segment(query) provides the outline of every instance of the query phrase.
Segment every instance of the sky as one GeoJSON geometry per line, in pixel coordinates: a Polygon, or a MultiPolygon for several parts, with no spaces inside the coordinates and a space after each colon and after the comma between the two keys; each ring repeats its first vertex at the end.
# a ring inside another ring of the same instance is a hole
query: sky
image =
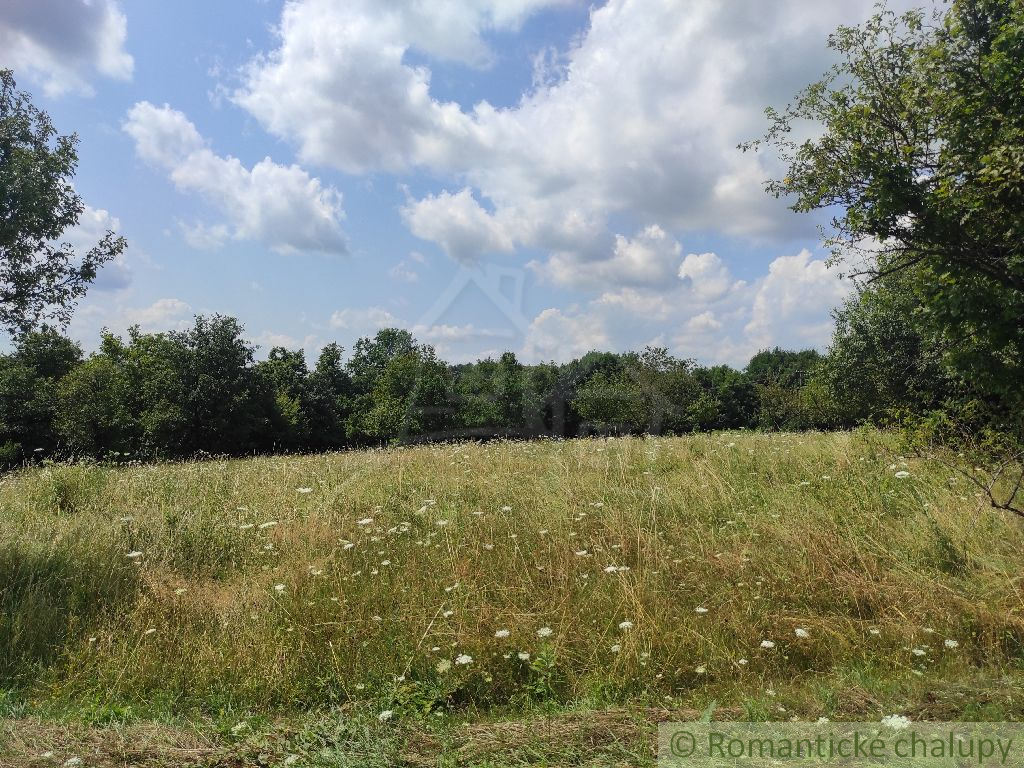
{"type": "Polygon", "coordinates": [[[825,40],[837,26],[867,19],[874,0],[288,0],[5,0],[0,6],[0,59],[63,133],[77,132],[81,141],[75,186],[88,207],[68,241],[85,248],[111,227],[129,239],[125,256],[104,268],[67,329],[88,351],[97,347],[103,327],[122,335],[131,324],[153,332],[189,327],[195,313],[237,316],[262,358],[274,345],[305,350],[310,359],[330,340],[346,347],[383,327],[405,327],[452,363],[515,352],[523,362],[568,361],[592,349],[623,351],[663,345],[677,356],[741,367],[761,348],[827,348],[834,310],[853,288],[827,265],[818,230],[828,216],[797,214],[763,191],[763,181],[784,171],[771,152],[742,153],[736,145],[764,134],[766,105],[780,107],[833,63],[825,40]]]}

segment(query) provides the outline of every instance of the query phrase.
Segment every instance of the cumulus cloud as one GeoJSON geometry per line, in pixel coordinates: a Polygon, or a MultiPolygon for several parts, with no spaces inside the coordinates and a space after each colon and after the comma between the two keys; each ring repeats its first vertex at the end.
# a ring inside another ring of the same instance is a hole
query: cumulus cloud
{"type": "Polygon", "coordinates": [[[501,223],[478,203],[467,187],[456,193],[442,192],[408,204],[403,208],[402,215],[411,232],[422,239],[434,241],[450,256],[458,262],[471,263],[490,253],[512,251],[513,245],[512,240],[501,223]]]}
{"type": "Polygon", "coordinates": [[[678,269],[678,276],[693,297],[700,302],[709,302],[721,298],[732,289],[742,287],[735,284],[728,268],[717,254],[709,252],[698,254],[688,254],[678,269]]]}
{"type": "Polygon", "coordinates": [[[772,346],[779,337],[787,338],[790,342],[805,346],[822,346],[828,342],[832,328],[829,314],[821,310],[837,306],[853,289],[852,283],[838,280],[836,274],[830,271],[824,261],[812,259],[812,254],[805,249],[796,255],[779,257],[770,264],[768,276],[760,282],[752,308],[751,317],[744,330],[750,339],[762,347],[772,346]]]}
{"type": "Polygon", "coordinates": [[[668,291],[628,287],[607,291],[584,304],[566,309],[547,308],[534,319],[521,353],[525,359],[534,362],[548,359],[567,360],[593,349],[616,351],[639,348],[645,339],[658,338],[680,357],[693,357],[708,363],[727,363],[742,368],[758,350],[778,346],[790,348],[825,348],[831,336],[831,309],[847,296],[852,287],[806,249],[796,254],[775,257],[765,275],[749,282],[733,279],[726,264],[716,253],[689,254],[678,271],[686,277],[668,291]]]}
{"type": "Polygon", "coordinates": [[[531,323],[527,332],[521,355],[527,361],[535,362],[552,360],[565,361],[577,358],[592,350],[609,350],[613,342],[604,324],[604,318],[598,313],[591,314],[566,312],[556,308],[542,310],[531,323]]]}
{"type": "Polygon", "coordinates": [[[386,327],[404,327],[406,323],[387,310],[379,307],[371,307],[359,309],[348,308],[334,312],[330,319],[330,326],[334,328],[365,333],[375,332],[386,327]]]}
{"type": "Polygon", "coordinates": [[[124,49],[127,33],[127,21],[116,0],[5,0],[0,11],[0,65],[28,75],[31,80],[41,83],[47,95],[56,96],[69,91],[91,94],[89,78],[95,74],[120,80],[130,80],[133,70],[133,57],[124,49]]]}
{"type": "Polygon", "coordinates": [[[191,320],[192,307],[178,298],[162,298],[148,306],[139,308],[128,308],[121,311],[120,318],[125,326],[139,325],[143,331],[153,332],[185,328],[191,320]]]}
{"type": "Polygon", "coordinates": [[[531,262],[530,266],[537,274],[563,286],[576,287],[630,286],[663,287],[673,283],[683,246],[657,225],[650,225],[631,238],[616,234],[610,249],[598,253],[576,250],[555,251],[545,262],[531,262]]]}
{"type": "Polygon", "coordinates": [[[217,156],[184,114],[167,106],[158,107],[148,102],[138,102],[128,113],[122,128],[134,140],[139,157],[165,171],[178,190],[197,193],[222,212],[227,221],[211,224],[203,223],[185,226],[186,241],[197,247],[216,247],[227,239],[260,241],[279,253],[304,252],[347,253],[347,246],[340,222],[343,217],[341,194],[296,165],[284,166],[265,158],[248,169],[237,158],[217,156]]]}
{"type": "MultiPolygon", "coordinates": [[[[418,2],[296,0],[284,5],[276,50],[253,59],[234,98],[271,132],[294,143],[303,158],[355,173],[419,167],[461,182],[461,192],[428,196],[407,206],[406,222],[417,236],[434,241],[460,262],[483,249],[502,251],[521,246],[551,251],[550,274],[569,277],[575,265],[619,249],[624,235],[607,229],[614,216],[637,224],[656,222],[668,233],[708,228],[749,239],[813,234],[813,222],[787,214],[782,203],[763,194],[760,181],[777,171],[764,156],[737,152],[736,144],[763,131],[762,107],[787,98],[830,62],[823,41],[838,23],[858,21],[871,11],[873,0],[826,3],[695,0],[682,13],[677,0],[611,0],[591,10],[589,29],[566,50],[537,57],[534,87],[513,106],[500,108],[483,101],[469,108],[433,97],[428,66],[406,55],[411,51],[474,65],[487,62],[486,31],[516,25],[548,2],[443,2],[429,19],[418,2]]],[[[617,270],[610,267],[604,280],[615,281],[617,270]]]]}

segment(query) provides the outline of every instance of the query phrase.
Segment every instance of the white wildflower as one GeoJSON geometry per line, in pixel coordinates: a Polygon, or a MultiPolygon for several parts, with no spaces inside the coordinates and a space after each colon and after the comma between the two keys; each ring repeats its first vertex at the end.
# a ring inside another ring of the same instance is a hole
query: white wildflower
{"type": "Polygon", "coordinates": [[[467,665],[472,664],[473,660],[472,656],[465,654],[461,654],[455,658],[455,665],[467,665]]]}
{"type": "Polygon", "coordinates": [[[277,584],[274,586],[274,590],[279,594],[280,594],[284,592],[286,588],[284,584],[277,584]]]}
{"type": "Polygon", "coordinates": [[[521,661],[525,661],[529,660],[530,656],[529,652],[522,651],[517,654],[517,656],[521,661]]]}
{"type": "Polygon", "coordinates": [[[126,558],[134,560],[140,558],[145,554],[141,551],[134,550],[126,554],[126,558]]]}
{"type": "Polygon", "coordinates": [[[811,637],[809,633],[805,628],[795,628],[795,634],[797,638],[804,639],[811,637]]]}
{"type": "Polygon", "coordinates": [[[388,721],[392,718],[394,714],[392,710],[383,710],[378,716],[378,720],[382,722],[388,721]]]}
{"type": "Polygon", "coordinates": [[[903,470],[895,473],[894,477],[901,479],[905,479],[911,477],[910,472],[903,470]]]}
{"type": "Polygon", "coordinates": [[[892,714],[883,718],[880,722],[883,726],[891,728],[895,730],[903,730],[909,727],[912,721],[907,717],[903,715],[892,714]]]}
{"type": "Polygon", "coordinates": [[[611,646],[610,649],[612,653],[619,653],[621,650],[621,644],[616,643],[611,646]]]}
{"type": "Polygon", "coordinates": [[[306,494],[311,493],[313,489],[309,487],[298,487],[300,488],[296,488],[296,491],[301,494],[306,494]]]}
{"type": "Polygon", "coordinates": [[[694,670],[696,674],[702,674],[700,675],[706,674],[707,669],[705,665],[698,665],[694,670]]]}
{"type": "Polygon", "coordinates": [[[499,629],[494,634],[495,637],[500,639],[509,637],[510,633],[508,629],[499,629]]]}
{"type": "Polygon", "coordinates": [[[775,643],[770,640],[761,640],[760,647],[764,649],[771,649],[775,647],[775,643]]]}
{"type": "Polygon", "coordinates": [[[959,645],[958,641],[951,639],[944,639],[944,646],[949,649],[956,649],[959,645]]]}
{"type": "Polygon", "coordinates": [[[371,524],[374,522],[374,518],[367,517],[357,521],[357,525],[362,526],[366,526],[371,524]]]}
{"type": "Polygon", "coordinates": [[[539,628],[536,633],[538,637],[545,638],[549,637],[553,634],[553,630],[549,627],[544,627],[539,628]]]}
{"type": "Polygon", "coordinates": [[[626,620],[621,622],[620,622],[618,626],[620,630],[624,630],[624,631],[632,629],[634,625],[632,621],[626,620]]]}
{"type": "Polygon", "coordinates": [[[708,613],[708,609],[706,607],[700,606],[695,608],[695,612],[698,614],[704,614],[708,613]]]}
{"type": "Polygon", "coordinates": [[[448,672],[452,667],[452,662],[447,659],[441,659],[435,666],[436,671],[440,674],[444,674],[448,672]]]}
{"type": "Polygon", "coordinates": [[[912,649],[912,651],[913,655],[921,657],[926,655],[926,651],[920,648],[916,648],[912,649]]]}

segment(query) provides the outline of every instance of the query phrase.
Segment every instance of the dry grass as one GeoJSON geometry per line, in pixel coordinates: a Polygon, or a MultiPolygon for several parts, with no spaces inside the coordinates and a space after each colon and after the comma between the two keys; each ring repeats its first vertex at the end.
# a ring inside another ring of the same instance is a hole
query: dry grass
{"type": "Polygon", "coordinates": [[[768,717],[784,696],[799,712],[886,711],[910,686],[960,680],[1019,680],[1024,641],[1021,585],[1024,533],[1019,522],[992,510],[940,465],[898,458],[889,439],[877,433],[780,435],[729,433],[693,437],[446,445],[367,452],[131,467],[55,466],[9,476],[0,485],[5,521],[0,541],[0,598],[11,619],[0,630],[0,682],[31,707],[70,707],[94,720],[140,717],[151,711],[234,718],[240,712],[282,714],[344,706],[372,715],[386,709],[409,718],[436,711],[476,714],[587,702],[594,707],[664,701],[675,707],[717,698],[753,717],[768,717]]]}

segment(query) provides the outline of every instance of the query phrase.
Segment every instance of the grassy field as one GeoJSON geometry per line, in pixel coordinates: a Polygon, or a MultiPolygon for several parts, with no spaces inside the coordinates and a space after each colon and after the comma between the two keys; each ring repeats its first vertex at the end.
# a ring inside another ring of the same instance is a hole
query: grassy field
{"type": "Polygon", "coordinates": [[[917,719],[1024,720],[1024,529],[1019,521],[992,510],[942,463],[901,457],[893,437],[867,431],[855,434],[716,434],[691,437],[445,445],[325,455],[124,467],[52,466],[9,475],[0,482],[0,765],[57,765],[79,756],[85,765],[643,765],[653,762],[652,722],[694,717],[715,701],[719,719],[877,719],[896,712],[917,719]]]}

